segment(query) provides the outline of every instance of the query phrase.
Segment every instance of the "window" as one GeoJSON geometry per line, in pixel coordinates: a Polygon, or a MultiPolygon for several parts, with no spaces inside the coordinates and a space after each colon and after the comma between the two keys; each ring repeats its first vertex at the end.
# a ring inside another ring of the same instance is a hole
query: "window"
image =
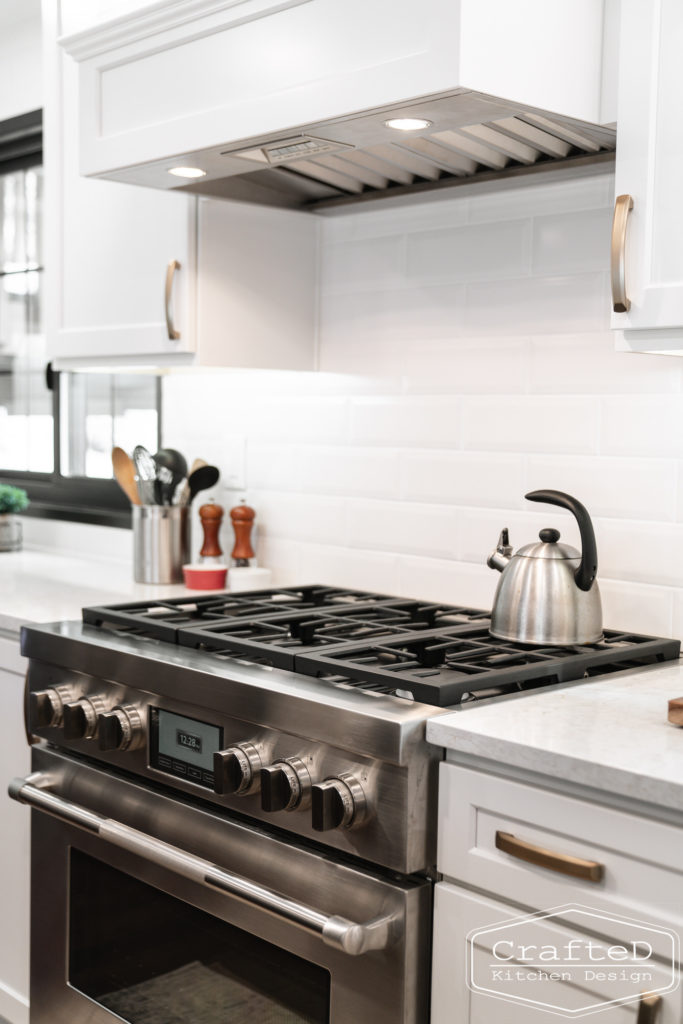
{"type": "Polygon", "coordinates": [[[44,323],[44,283],[45,273],[42,230],[43,186],[41,118],[40,111],[0,123],[0,480],[25,487],[32,501],[29,514],[129,526],[129,504],[112,479],[111,450],[115,444],[129,451],[138,443],[153,450],[158,446],[160,387],[158,378],[142,374],[111,375],[80,373],[53,373],[47,364],[44,323]]]}

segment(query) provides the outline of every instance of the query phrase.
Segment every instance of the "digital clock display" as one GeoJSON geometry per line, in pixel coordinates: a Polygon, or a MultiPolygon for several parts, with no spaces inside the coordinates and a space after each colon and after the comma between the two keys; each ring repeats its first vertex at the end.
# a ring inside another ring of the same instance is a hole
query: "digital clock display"
{"type": "MultiPolygon", "coordinates": [[[[213,754],[222,748],[222,731],[219,727],[170,712],[160,708],[156,712],[156,751],[158,766],[167,767],[166,762],[173,768],[177,765],[186,766],[188,779],[196,780],[196,776],[191,769],[198,769],[202,772],[209,773],[213,771],[213,754]]],[[[176,774],[183,774],[179,767],[176,774]]]]}
{"type": "Polygon", "coordinates": [[[176,738],[177,742],[181,747],[199,754],[202,754],[202,741],[201,737],[184,731],[177,728],[176,733],[176,738]]]}

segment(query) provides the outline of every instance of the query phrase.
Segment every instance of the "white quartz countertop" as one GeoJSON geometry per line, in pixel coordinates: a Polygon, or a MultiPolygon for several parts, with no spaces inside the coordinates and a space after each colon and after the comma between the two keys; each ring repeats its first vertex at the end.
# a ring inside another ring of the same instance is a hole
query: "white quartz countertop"
{"type": "Polygon", "coordinates": [[[0,630],[11,633],[17,632],[23,623],[47,622],[80,618],[83,606],[192,594],[196,596],[198,591],[189,591],[183,586],[155,586],[134,584],[130,561],[117,561],[31,550],[0,554],[0,630]]]}
{"type": "Polygon", "coordinates": [[[668,699],[683,696],[683,662],[678,661],[639,669],[593,681],[450,712],[429,720],[426,737],[433,743],[460,752],[633,799],[683,811],[683,729],[667,723],[668,699]]]}

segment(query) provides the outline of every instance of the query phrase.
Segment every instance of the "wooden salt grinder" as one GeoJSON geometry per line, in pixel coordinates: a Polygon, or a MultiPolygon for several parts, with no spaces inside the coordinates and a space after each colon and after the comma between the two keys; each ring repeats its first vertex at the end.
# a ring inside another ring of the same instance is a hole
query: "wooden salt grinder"
{"type": "Polygon", "coordinates": [[[231,509],[230,514],[235,535],[235,544],[231,554],[236,567],[245,567],[249,565],[249,559],[254,557],[254,552],[251,543],[251,533],[256,513],[252,508],[243,503],[231,509]]]}
{"type": "Polygon", "coordinates": [[[199,514],[204,534],[200,557],[205,558],[220,558],[222,551],[218,539],[218,534],[225,510],[216,503],[210,502],[200,507],[199,514]]]}

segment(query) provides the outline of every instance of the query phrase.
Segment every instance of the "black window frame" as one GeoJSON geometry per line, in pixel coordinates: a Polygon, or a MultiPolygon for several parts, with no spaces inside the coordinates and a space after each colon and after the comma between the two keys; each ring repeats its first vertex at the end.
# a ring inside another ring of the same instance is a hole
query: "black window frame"
{"type": "MultiPolygon", "coordinates": [[[[61,442],[60,375],[49,363],[46,369],[46,383],[52,394],[54,468],[51,473],[43,473],[0,469],[0,482],[22,487],[27,491],[31,504],[22,515],[118,527],[131,527],[130,503],[114,479],[63,476],[61,472],[61,442]]],[[[0,174],[43,165],[42,136],[42,110],[36,110],[0,122],[0,174]]],[[[156,376],[157,420],[157,442],[160,447],[161,417],[161,377],[156,376]]]]}

